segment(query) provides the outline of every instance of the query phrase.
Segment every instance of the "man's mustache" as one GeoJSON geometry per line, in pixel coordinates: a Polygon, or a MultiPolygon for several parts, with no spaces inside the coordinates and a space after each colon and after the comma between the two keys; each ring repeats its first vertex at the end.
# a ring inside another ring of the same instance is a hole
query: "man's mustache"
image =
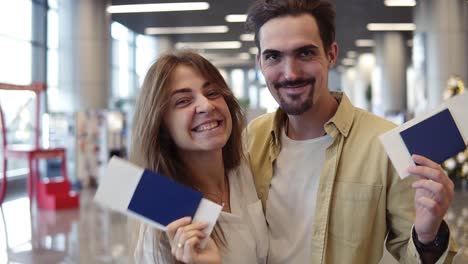
{"type": "Polygon", "coordinates": [[[309,79],[303,79],[291,80],[287,80],[280,82],[276,82],[273,84],[276,90],[277,89],[291,87],[295,87],[308,85],[309,84],[313,86],[314,86],[315,82],[315,78],[311,78],[309,79]]]}

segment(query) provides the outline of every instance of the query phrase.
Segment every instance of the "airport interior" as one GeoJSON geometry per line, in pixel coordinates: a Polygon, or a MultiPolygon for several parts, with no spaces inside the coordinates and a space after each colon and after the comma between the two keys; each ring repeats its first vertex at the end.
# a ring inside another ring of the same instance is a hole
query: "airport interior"
{"type": "MultiPolygon", "coordinates": [[[[273,112],[279,107],[270,93],[257,61],[258,51],[252,33],[245,30],[246,14],[254,0],[197,0],[190,2],[179,0],[0,0],[0,130],[2,145],[0,149],[0,263],[24,264],[35,263],[134,263],[130,245],[131,217],[95,203],[93,199],[102,177],[106,177],[106,164],[113,155],[127,160],[131,146],[133,118],[140,90],[148,68],[160,55],[174,50],[187,49],[195,50],[216,66],[244,110],[248,122],[263,114],[273,112]],[[24,149],[15,152],[16,145],[24,149]]],[[[465,92],[468,81],[468,0],[331,0],[336,8],[336,39],[339,49],[337,61],[328,74],[328,89],[345,93],[354,105],[400,125],[433,110],[448,100],[465,92]]],[[[441,164],[455,185],[455,196],[444,218],[459,249],[453,263],[468,263],[468,148],[441,164]]],[[[385,249],[380,264],[399,263],[385,249]]]]}

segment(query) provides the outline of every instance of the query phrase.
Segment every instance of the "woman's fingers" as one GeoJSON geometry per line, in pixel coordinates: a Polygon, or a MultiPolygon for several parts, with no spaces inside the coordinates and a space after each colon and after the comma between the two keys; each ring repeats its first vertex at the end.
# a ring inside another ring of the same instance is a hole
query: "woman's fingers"
{"type": "Polygon", "coordinates": [[[193,224],[188,224],[184,226],[174,224],[176,225],[171,226],[171,232],[173,232],[172,228],[178,226],[177,231],[176,229],[175,234],[171,239],[171,253],[177,258],[175,259],[181,260],[184,254],[185,243],[189,240],[194,237],[200,239],[206,238],[206,234],[202,231],[209,225],[206,223],[191,223],[193,224]]]}
{"type": "Polygon", "coordinates": [[[166,228],[166,232],[170,240],[172,241],[177,231],[180,227],[188,225],[191,221],[191,217],[184,217],[170,223],[166,228]]]}
{"type": "Polygon", "coordinates": [[[197,255],[196,246],[197,248],[201,240],[197,237],[192,237],[186,241],[184,247],[184,253],[182,259],[183,262],[187,263],[191,263],[195,261],[197,255]]]}

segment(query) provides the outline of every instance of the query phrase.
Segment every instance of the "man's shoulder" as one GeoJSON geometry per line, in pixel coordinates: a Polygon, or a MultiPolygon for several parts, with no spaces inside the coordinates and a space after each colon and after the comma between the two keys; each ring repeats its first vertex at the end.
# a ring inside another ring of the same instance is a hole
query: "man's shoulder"
{"type": "Polygon", "coordinates": [[[354,126],[361,128],[365,128],[369,131],[377,134],[381,134],[386,132],[398,126],[394,123],[375,114],[362,109],[356,108],[355,115],[354,126]]]}
{"type": "Polygon", "coordinates": [[[247,133],[251,136],[252,134],[256,134],[260,132],[270,133],[271,131],[274,127],[275,114],[274,112],[272,113],[267,113],[259,116],[252,120],[247,126],[247,133]]]}

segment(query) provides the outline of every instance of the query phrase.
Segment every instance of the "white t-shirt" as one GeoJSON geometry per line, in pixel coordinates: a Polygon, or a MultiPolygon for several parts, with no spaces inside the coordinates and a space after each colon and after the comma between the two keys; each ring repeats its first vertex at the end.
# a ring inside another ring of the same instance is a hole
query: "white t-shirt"
{"type": "MultiPolygon", "coordinates": [[[[222,253],[222,262],[228,264],[233,263],[257,263],[262,264],[266,262],[268,251],[268,233],[261,202],[257,196],[251,172],[244,161],[240,166],[229,174],[230,201],[231,213],[222,212],[218,220],[223,230],[227,243],[227,250],[222,253]]],[[[170,254],[170,246],[166,243],[161,244],[165,249],[166,252],[155,252],[155,229],[144,224],[140,230],[139,237],[134,255],[134,259],[136,263],[175,263],[170,254]]]]}
{"type": "Polygon", "coordinates": [[[266,207],[266,218],[269,228],[269,234],[270,246],[268,258],[268,264],[299,263],[306,263],[310,262],[311,253],[312,225],[314,219],[316,204],[316,199],[320,175],[324,162],[326,149],[332,142],[332,138],[327,135],[314,139],[297,141],[289,138],[282,131],[281,140],[281,151],[274,165],[274,172],[269,191],[266,207]]]}

